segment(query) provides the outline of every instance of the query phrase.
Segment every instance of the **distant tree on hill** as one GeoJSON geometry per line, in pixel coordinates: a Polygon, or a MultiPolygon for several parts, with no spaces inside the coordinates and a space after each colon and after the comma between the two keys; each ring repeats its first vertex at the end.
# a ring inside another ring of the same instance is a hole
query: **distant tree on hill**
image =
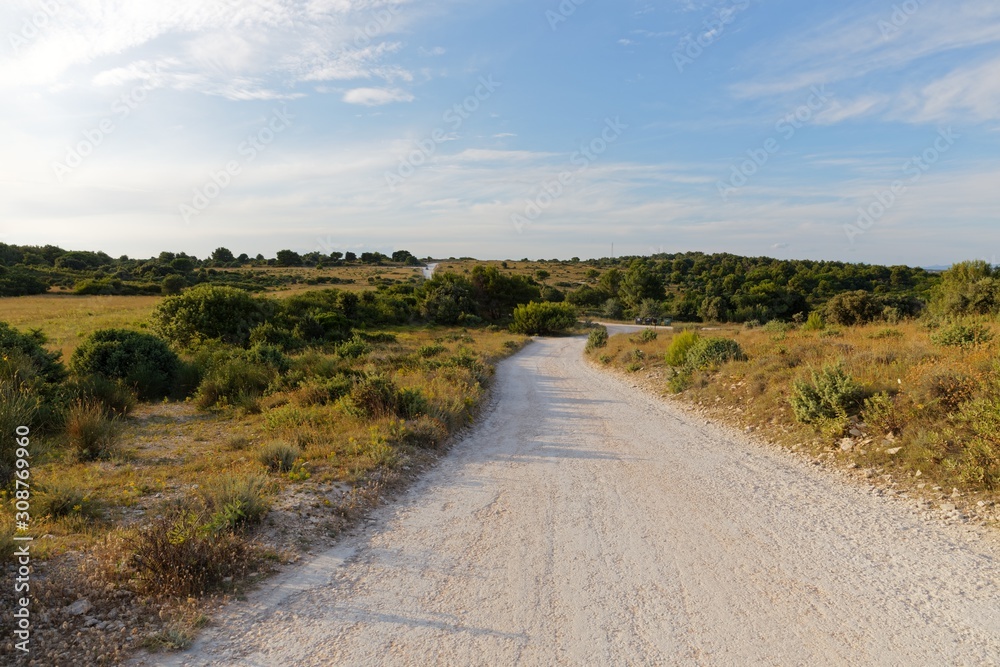
{"type": "Polygon", "coordinates": [[[276,265],[284,267],[296,267],[302,265],[302,258],[298,253],[288,249],[278,250],[276,257],[276,265]]]}
{"type": "Polygon", "coordinates": [[[228,264],[232,262],[236,259],[233,253],[228,249],[224,247],[216,248],[211,255],[211,259],[218,264],[228,264]]]}

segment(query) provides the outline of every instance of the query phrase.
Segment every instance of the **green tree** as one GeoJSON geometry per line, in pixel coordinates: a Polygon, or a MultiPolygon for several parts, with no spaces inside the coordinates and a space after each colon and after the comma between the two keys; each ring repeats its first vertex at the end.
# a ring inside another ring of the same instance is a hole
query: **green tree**
{"type": "Polygon", "coordinates": [[[661,276],[654,272],[649,263],[640,259],[634,259],[620,282],[620,297],[626,308],[636,310],[645,299],[651,299],[662,301],[665,295],[664,285],[661,276]]]}
{"type": "Polygon", "coordinates": [[[294,267],[301,266],[302,262],[302,258],[298,253],[288,249],[278,250],[276,257],[276,265],[284,267],[294,267]]]}
{"type": "Polygon", "coordinates": [[[540,290],[526,276],[504,274],[497,267],[478,265],[472,269],[471,280],[474,298],[481,316],[492,321],[502,321],[510,318],[515,307],[541,297],[540,290]]]}
{"type": "Polygon", "coordinates": [[[230,250],[224,247],[219,247],[212,252],[211,259],[218,264],[228,264],[235,261],[235,256],[230,250]]]}

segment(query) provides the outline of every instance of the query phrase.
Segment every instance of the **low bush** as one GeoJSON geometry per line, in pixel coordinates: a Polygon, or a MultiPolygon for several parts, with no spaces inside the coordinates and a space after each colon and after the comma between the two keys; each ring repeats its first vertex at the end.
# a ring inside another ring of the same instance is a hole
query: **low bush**
{"type": "Polygon", "coordinates": [[[153,328],[167,340],[178,345],[187,346],[196,342],[214,340],[241,346],[248,345],[252,329],[264,323],[277,307],[272,301],[254,296],[243,290],[231,287],[203,284],[192,288],[178,295],[165,297],[155,309],[152,316],[153,328]]]}
{"type": "Polygon", "coordinates": [[[673,337],[665,355],[665,361],[669,366],[676,367],[683,366],[687,360],[688,353],[700,339],[700,335],[696,331],[688,329],[677,334],[673,337]]]}
{"type": "Polygon", "coordinates": [[[802,326],[803,330],[810,331],[822,331],[825,327],[825,323],[822,314],[817,311],[813,311],[809,315],[805,322],[802,326]]]}
{"type": "Polygon", "coordinates": [[[0,489],[7,488],[13,481],[16,462],[16,449],[8,439],[13,437],[18,427],[33,427],[40,403],[37,398],[23,391],[12,383],[4,381],[0,383],[0,433],[5,440],[4,444],[0,448],[0,489]]]}
{"type": "Polygon", "coordinates": [[[828,366],[819,371],[811,372],[811,381],[798,380],[794,383],[790,403],[794,414],[797,420],[804,423],[817,423],[829,419],[844,418],[857,411],[861,402],[865,397],[863,388],[839,366],[828,366]]]}
{"type": "Polygon", "coordinates": [[[100,403],[77,401],[70,406],[66,419],[66,432],[70,446],[81,461],[91,461],[109,457],[117,451],[121,430],[118,418],[109,418],[100,403]]]}
{"type": "Polygon", "coordinates": [[[349,395],[349,400],[351,411],[358,416],[371,419],[395,416],[399,406],[399,389],[388,376],[380,374],[369,374],[356,381],[349,395]]]}
{"type": "Polygon", "coordinates": [[[282,441],[276,441],[267,444],[260,448],[257,454],[258,461],[272,472],[279,473],[287,472],[292,469],[295,463],[302,454],[302,452],[298,447],[282,441]]]}
{"type": "Polygon", "coordinates": [[[90,520],[99,518],[101,514],[101,507],[99,503],[83,490],[73,485],[57,483],[43,487],[40,491],[36,507],[39,516],[55,518],[76,517],[90,520]]]}
{"type": "Polygon", "coordinates": [[[589,333],[586,348],[587,351],[606,347],[608,342],[609,337],[607,328],[603,326],[599,326],[589,333]]]}
{"type": "Polygon", "coordinates": [[[444,346],[437,344],[432,344],[428,345],[422,345],[417,350],[417,355],[422,358],[431,358],[440,354],[446,350],[444,346]]]}
{"type": "Polygon", "coordinates": [[[448,428],[441,420],[426,415],[422,415],[413,420],[406,422],[403,440],[407,444],[425,448],[435,448],[441,445],[446,439],[448,435],[448,428]]]}
{"type": "Polygon", "coordinates": [[[97,331],[88,336],[73,353],[69,367],[79,375],[96,375],[111,380],[120,380],[134,387],[140,398],[146,399],[161,398],[171,392],[180,360],[162,339],[152,335],[124,329],[106,329],[97,331]]]}
{"type": "Polygon", "coordinates": [[[209,523],[217,527],[235,530],[260,523],[269,511],[272,482],[266,475],[255,473],[233,473],[222,474],[212,478],[199,488],[200,494],[211,517],[209,523]]]}
{"type": "Polygon", "coordinates": [[[950,346],[971,348],[988,342],[993,339],[993,334],[989,327],[978,323],[969,324],[959,323],[952,323],[931,334],[931,341],[940,346],[950,346]]]}
{"type": "Polygon", "coordinates": [[[716,367],[731,361],[744,361],[748,358],[737,341],[727,338],[700,338],[688,351],[686,361],[692,368],[701,369],[716,367]]]}
{"type": "MultiPolygon", "coordinates": [[[[38,375],[46,382],[52,383],[61,381],[65,376],[65,369],[60,360],[60,353],[46,350],[43,346],[47,339],[38,329],[25,333],[21,332],[4,322],[0,322],[0,357],[8,358],[15,354],[28,360],[33,375],[38,375]]],[[[31,378],[21,377],[22,382],[31,378]]]]}
{"type": "Polygon", "coordinates": [[[577,320],[577,312],[575,307],[568,303],[560,303],[546,302],[538,303],[533,301],[529,303],[517,306],[513,313],[513,321],[510,327],[512,332],[527,335],[548,335],[562,333],[574,326],[577,320]]]}
{"type": "Polygon", "coordinates": [[[107,550],[116,562],[108,570],[116,574],[116,584],[124,576],[138,593],[153,596],[173,596],[182,598],[202,595],[222,588],[235,577],[245,576],[252,571],[258,560],[258,554],[239,534],[213,527],[204,513],[190,507],[178,506],[169,509],[146,526],[124,537],[112,535],[108,540],[120,542],[107,550]]]}
{"type": "Polygon", "coordinates": [[[897,408],[893,399],[887,392],[880,392],[865,399],[861,414],[862,421],[875,433],[886,435],[891,434],[898,435],[905,425],[905,421],[897,408]]]}
{"type": "Polygon", "coordinates": [[[135,392],[121,380],[113,380],[97,374],[76,379],[65,386],[64,392],[71,401],[95,404],[99,405],[109,417],[125,417],[134,409],[137,401],[135,392]]]}

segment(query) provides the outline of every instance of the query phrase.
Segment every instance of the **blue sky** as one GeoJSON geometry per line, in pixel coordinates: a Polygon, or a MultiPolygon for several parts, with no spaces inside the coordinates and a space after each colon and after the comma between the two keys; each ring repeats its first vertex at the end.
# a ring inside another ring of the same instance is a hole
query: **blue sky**
{"type": "Polygon", "coordinates": [[[807,3],[784,0],[623,0],[382,2],[375,0],[7,0],[0,10],[0,133],[0,241],[147,256],[168,248],[203,256],[221,244],[238,252],[408,249],[421,256],[570,258],[630,254],[699,250],[782,257],[932,265],[1000,255],[1000,204],[1000,5],[993,0],[807,3]]]}

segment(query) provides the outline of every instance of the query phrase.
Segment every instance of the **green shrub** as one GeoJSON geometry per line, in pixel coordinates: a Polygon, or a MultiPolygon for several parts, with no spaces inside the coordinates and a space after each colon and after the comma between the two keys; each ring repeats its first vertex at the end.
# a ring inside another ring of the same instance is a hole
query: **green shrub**
{"type": "Polygon", "coordinates": [[[163,340],[153,335],[122,329],[107,329],[97,331],[88,336],[73,353],[69,366],[78,375],[96,375],[112,380],[121,380],[134,387],[139,397],[145,399],[160,398],[170,393],[178,370],[179,359],[163,340]]]}
{"type": "Polygon", "coordinates": [[[267,444],[260,448],[257,456],[260,463],[273,472],[280,473],[287,472],[292,469],[295,463],[302,454],[302,452],[297,446],[284,442],[276,441],[267,444]]]}
{"type": "Polygon", "coordinates": [[[763,331],[770,333],[786,333],[794,328],[793,324],[780,320],[770,320],[762,326],[763,331]]]}
{"type": "Polygon", "coordinates": [[[640,335],[638,342],[643,343],[649,343],[654,341],[657,339],[658,335],[656,331],[651,329],[644,329],[640,335]]]}
{"type": "Polygon", "coordinates": [[[591,331],[588,336],[588,340],[586,346],[587,351],[606,347],[609,337],[607,328],[603,326],[599,326],[591,331]]]}
{"type": "Polygon", "coordinates": [[[109,418],[100,404],[93,402],[75,402],[70,406],[66,419],[66,432],[69,444],[81,461],[90,461],[108,457],[116,452],[120,434],[120,422],[115,418],[109,418]]]}
{"type": "Polygon", "coordinates": [[[196,403],[202,410],[217,405],[233,405],[255,401],[267,392],[275,378],[289,369],[290,361],[277,347],[266,345],[257,345],[245,350],[230,348],[209,348],[200,353],[196,362],[202,369],[202,380],[196,393],[196,403]]]}
{"type": "Polygon", "coordinates": [[[136,396],[134,391],[121,380],[113,380],[100,375],[92,375],[76,379],[64,386],[64,392],[71,401],[99,404],[109,417],[125,417],[133,410],[136,404],[136,396]]]}
{"type": "Polygon", "coordinates": [[[429,345],[423,345],[417,349],[417,355],[422,358],[431,358],[438,355],[446,350],[444,346],[437,344],[433,344],[429,345]]]}
{"type": "MultiPolygon", "coordinates": [[[[5,322],[0,322],[0,358],[10,357],[14,355],[27,359],[34,374],[39,376],[46,382],[52,383],[61,381],[65,376],[65,369],[60,361],[60,353],[46,350],[43,346],[46,341],[45,336],[38,330],[33,330],[27,333],[23,333],[12,327],[5,322]]],[[[23,382],[31,379],[22,377],[23,382]]]]}
{"type": "Polygon", "coordinates": [[[429,408],[429,404],[422,391],[418,388],[407,388],[400,391],[398,395],[398,415],[406,419],[413,419],[428,412],[429,408]]]}
{"type": "Polygon", "coordinates": [[[564,332],[574,326],[577,320],[576,308],[569,303],[557,303],[547,302],[539,303],[531,301],[527,304],[523,304],[516,307],[513,313],[512,332],[527,335],[550,335],[564,332]]]}
{"type": "Polygon", "coordinates": [[[76,517],[87,519],[98,519],[101,514],[100,504],[93,499],[83,490],[73,486],[58,484],[48,485],[40,490],[36,507],[39,516],[45,516],[53,518],[76,517]]]}
{"type": "Polygon", "coordinates": [[[276,305],[269,300],[256,297],[245,291],[231,287],[201,284],[181,294],[167,297],[155,308],[152,317],[153,328],[167,340],[178,345],[187,346],[198,341],[216,340],[240,346],[248,344],[251,331],[266,320],[275,311],[276,305]]]}
{"type": "Polygon", "coordinates": [[[389,377],[379,374],[369,374],[356,381],[349,395],[349,401],[352,412],[360,417],[372,419],[395,416],[399,408],[399,389],[389,377]]]}
{"type": "Polygon", "coordinates": [[[836,295],[827,302],[825,309],[825,319],[834,324],[845,326],[854,326],[868,323],[880,318],[883,311],[883,306],[875,296],[863,290],[844,292],[836,295]]]}
{"type": "Polygon", "coordinates": [[[964,429],[964,449],[960,460],[959,471],[965,481],[989,491],[1000,489],[1000,386],[993,382],[988,396],[970,401],[964,405],[954,421],[964,429]]]}
{"type": "Polygon", "coordinates": [[[665,362],[670,366],[677,367],[684,365],[687,360],[688,353],[700,339],[700,335],[696,331],[688,329],[677,334],[673,337],[665,355],[665,362]]]}
{"type": "Polygon", "coordinates": [[[978,323],[968,324],[954,323],[940,329],[931,335],[932,342],[939,346],[974,347],[988,342],[993,339],[993,334],[989,327],[978,323]]]}
{"type": "Polygon", "coordinates": [[[812,311],[809,315],[805,322],[802,326],[803,330],[810,331],[822,331],[825,327],[825,323],[822,314],[817,311],[812,311]]]}
{"type": "Polygon", "coordinates": [[[679,368],[674,368],[672,374],[668,380],[667,384],[670,391],[675,394],[681,393],[693,385],[693,370],[689,367],[681,367],[679,368]]]}
{"type": "Polygon", "coordinates": [[[703,369],[717,366],[732,361],[745,361],[747,358],[740,345],[734,339],[714,337],[712,338],[704,338],[697,340],[687,353],[687,364],[696,369],[703,369]]]}
{"type": "MultiPolygon", "coordinates": [[[[225,473],[212,478],[198,489],[211,517],[210,522],[213,526],[234,530],[260,523],[270,509],[270,494],[273,482],[265,475],[256,473],[225,473]]],[[[269,458],[267,465],[274,462],[269,458]]]]}
{"type": "Polygon", "coordinates": [[[839,366],[826,366],[820,372],[812,371],[811,382],[798,380],[794,383],[790,403],[797,421],[807,423],[817,423],[827,419],[844,418],[857,410],[864,397],[864,389],[839,366]]]}
{"type": "Polygon", "coordinates": [[[865,399],[861,415],[863,421],[873,432],[881,434],[900,434],[905,424],[902,417],[899,413],[891,396],[886,392],[880,392],[865,399]]]}
{"type": "Polygon", "coordinates": [[[10,382],[0,382],[0,438],[3,438],[3,446],[0,446],[0,489],[7,488],[13,480],[16,461],[15,453],[17,449],[12,445],[17,427],[33,427],[40,403],[37,398],[21,390],[10,382]]]}

